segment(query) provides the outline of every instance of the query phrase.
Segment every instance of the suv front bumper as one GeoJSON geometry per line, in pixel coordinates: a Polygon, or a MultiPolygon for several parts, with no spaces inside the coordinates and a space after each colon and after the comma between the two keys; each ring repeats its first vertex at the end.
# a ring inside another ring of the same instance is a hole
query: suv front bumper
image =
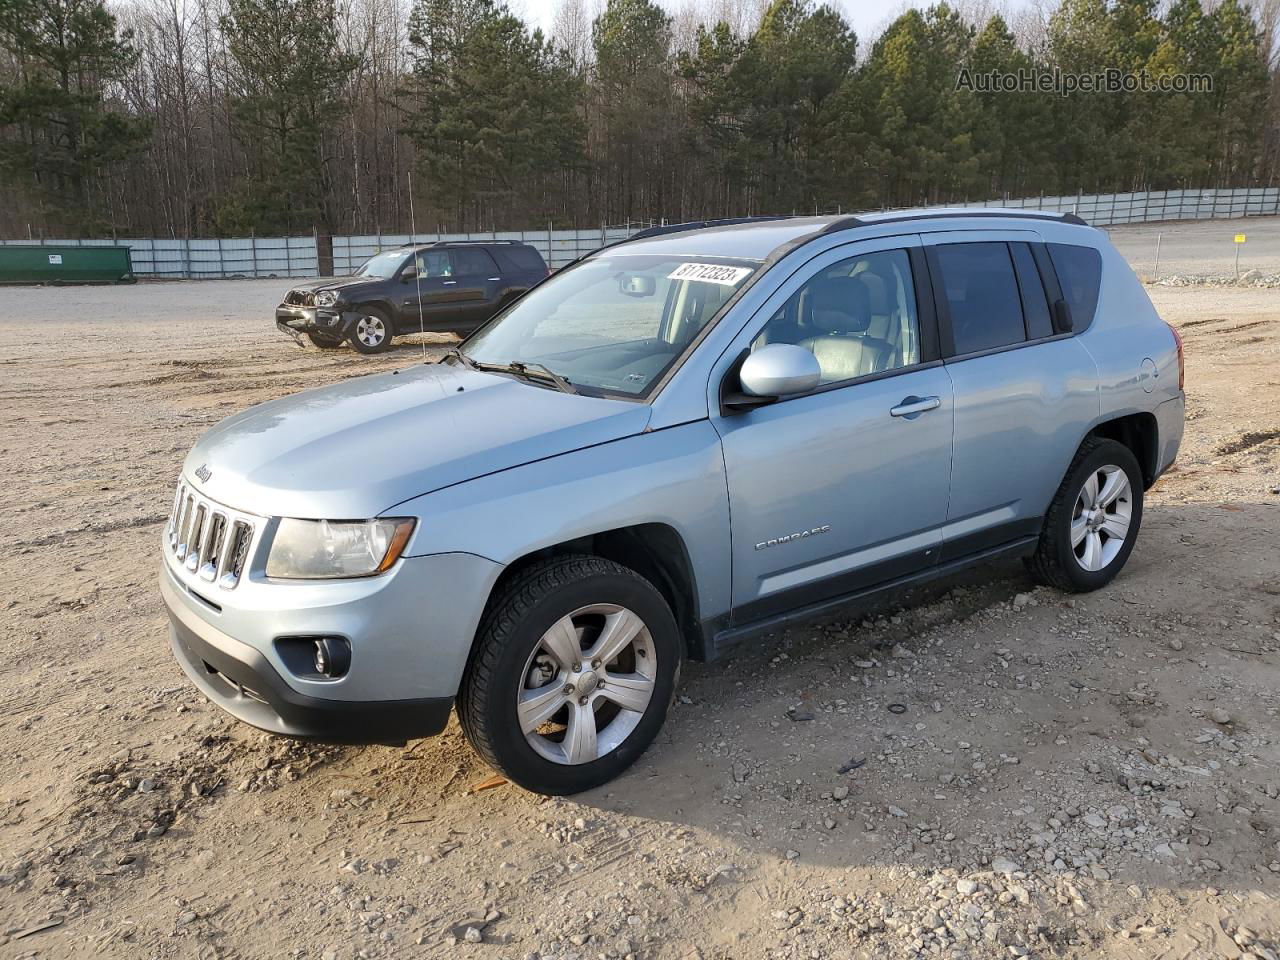
{"type": "Polygon", "coordinates": [[[345,336],[351,318],[344,317],[340,310],[329,308],[306,307],[289,304],[281,304],[276,308],[275,317],[277,328],[297,339],[304,333],[314,333],[340,339],[345,336]]]}
{"type": "Polygon", "coordinates": [[[341,743],[398,743],[438,733],[444,728],[467,661],[481,610],[502,566],[471,554],[442,554],[403,558],[380,577],[343,581],[269,581],[255,569],[226,591],[184,570],[167,547],[163,547],[160,592],[170,619],[170,646],[185,674],[209,700],[240,720],[271,733],[341,743]],[[343,637],[351,648],[351,666],[341,678],[327,679],[299,668],[298,659],[281,654],[283,647],[305,637],[343,637]]]}
{"type": "Polygon", "coordinates": [[[223,635],[215,643],[192,630],[170,610],[170,642],[173,653],[190,680],[211,701],[237,719],[274,734],[333,743],[388,744],[400,745],[409,740],[440,734],[447,724],[454,698],[446,697],[391,701],[356,702],[324,699],[300,694],[290,688],[266,659],[252,648],[223,635]]]}

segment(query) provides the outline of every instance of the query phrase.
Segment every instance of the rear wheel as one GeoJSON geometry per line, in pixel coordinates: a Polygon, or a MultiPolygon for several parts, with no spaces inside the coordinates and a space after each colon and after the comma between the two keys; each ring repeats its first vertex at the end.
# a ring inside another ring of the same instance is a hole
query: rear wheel
{"type": "Polygon", "coordinates": [[[348,340],[357,351],[363,354],[374,354],[382,352],[390,347],[392,338],[392,328],[388,317],[381,309],[370,307],[358,307],[355,311],[359,314],[348,335],[348,340]]]}
{"type": "Polygon", "coordinates": [[[1116,441],[1096,437],[1087,439],[1081,446],[1050,507],[1035,555],[1028,559],[1027,567],[1037,581],[1074,593],[1095,590],[1110,582],[1124,565],[1132,551],[1141,523],[1143,504],[1142,472],[1131,450],[1116,441]]]}
{"type": "Polygon", "coordinates": [[[675,621],[662,595],[635,571],[596,556],[557,557],[534,565],[505,586],[489,607],[460,691],[458,710],[464,733],[483,758],[511,781],[537,793],[559,795],[576,793],[608,782],[632,764],[647,748],[664,721],[679,673],[680,647],[675,621]]]}

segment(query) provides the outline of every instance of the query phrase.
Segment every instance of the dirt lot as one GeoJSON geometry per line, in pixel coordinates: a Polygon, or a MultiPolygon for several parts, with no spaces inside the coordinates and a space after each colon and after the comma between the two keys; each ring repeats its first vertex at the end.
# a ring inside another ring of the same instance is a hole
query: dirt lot
{"type": "Polygon", "coordinates": [[[304,957],[773,958],[967,957],[1268,958],[1280,956],[1280,291],[1236,288],[1151,288],[1158,308],[1183,331],[1188,350],[1189,430],[1178,467],[1151,493],[1140,542],[1123,576],[1109,589],[1076,599],[1032,588],[1017,565],[981,573],[871,614],[793,630],[725,663],[687,668],[680,698],[658,743],[630,773],[604,790],[553,802],[505,786],[472,792],[488,776],[453,725],[444,736],[400,749],[308,747],[262,736],[225,718],[192,691],[169,656],[156,584],[157,543],[184,452],[204,428],[237,409],[306,386],[422,361],[417,343],[379,359],[293,348],[266,320],[286,282],[205,283],[0,292],[0,484],[0,637],[0,957],[304,957]]]}

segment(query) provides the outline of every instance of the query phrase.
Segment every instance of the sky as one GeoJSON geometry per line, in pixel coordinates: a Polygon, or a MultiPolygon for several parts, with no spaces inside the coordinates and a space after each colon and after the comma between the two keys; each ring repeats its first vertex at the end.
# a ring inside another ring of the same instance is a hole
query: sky
{"type": "MultiPolygon", "coordinates": [[[[867,41],[878,35],[899,15],[911,6],[925,8],[933,2],[909,2],[905,0],[827,0],[840,10],[853,27],[860,41],[867,41]]],[[[508,5],[531,25],[541,27],[545,33],[550,33],[555,14],[562,0],[508,0],[508,5]]],[[[1034,6],[1034,0],[973,0],[969,2],[951,3],[965,11],[1001,11],[1007,15],[1034,6]]],[[[711,2],[691,0],[658,0],[659,4],[674,14],[689,5],[710,8],[711,2]]],[[[588,0],[588,9],[593,7],[592,0],[588,0]]],[[[603,7],[603,0],[594,1],[603,7]]]]}

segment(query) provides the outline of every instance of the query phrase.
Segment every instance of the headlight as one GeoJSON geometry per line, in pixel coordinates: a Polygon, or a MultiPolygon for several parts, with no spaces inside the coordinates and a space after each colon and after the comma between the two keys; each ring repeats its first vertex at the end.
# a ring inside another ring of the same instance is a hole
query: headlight
{"type": "Polygon", "coordinates": [[[266,572],[268,577],[295,579],[351,578],[369,576],[384,572],[392,566],[405,548],[415,524],[414,519],[378,519],[362,522],[286,519],[279,521],[267,561],[266,572]]]}
{"type": "Polygon", "coordinates": [[[329,307],[333,306],[338,302],[339,294],[335,291],[319,291],[315,297],[315,305],[321,307],[329,307]]]}

